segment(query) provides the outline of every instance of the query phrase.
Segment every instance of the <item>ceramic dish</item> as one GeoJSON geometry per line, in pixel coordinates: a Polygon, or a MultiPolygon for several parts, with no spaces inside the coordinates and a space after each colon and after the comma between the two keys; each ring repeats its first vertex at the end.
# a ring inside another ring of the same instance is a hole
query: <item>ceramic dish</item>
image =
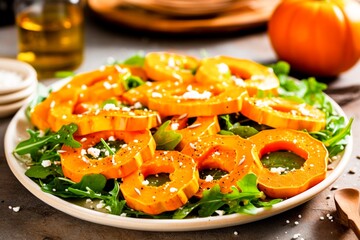
{"type": "Polygon", "coordinates": [[[9,116],[19,110],[19,108],[20,108],[25,105],[31,100],[33,95],[31,95],[26,98],[19,101],[18,101],[3,105],[0,105],[0,117],[5,117],[9,116]]]}
{"type": "Polygon", "coordinates": [[[36,91],[37,81],[34,81],[33,84],[26,88],[16,92],[10,93],[8,94],[0,95],[0,107],[3,105],[20,101],[28,97],[36,91]]]}
{"type": "MultiPolygon", "coordinates": [[[[5,137],[5,152],[8,164],[11,170],[19,181],[33,194],[47,204],[65,213],[80,219],[100,224],[122,228],[129,229],[151,231],[184,231],[199,230],[219,228],[243,224],[260,220],[280,213],[302,204],[308,201],[327,188],[341,175],[350,159],[352,148],[352,137],[349,137],[349,142],[341,158],[335,161],[330,165],[334,167],[334,170],[328,171],[327,178],[315,186],[302,193],[275,205],[271,208],[267,209],[259,209],[256,215],[250,215],[234,214],[230,215],[201,218],[194,218],[178,220],[168,219],[141,219],[118,216],[89,209],[75,204],[49,194],[42,192],[39,186],[24,174],[27,167],[13,156],[12,152],[19,140],[28,138],[25,130],[31,126],[25,116],[24,110],[24,106],[13,118],[8,127],[5,137]]],[[[333,101],[331,101],[333,105],[340,115],[345,116],[344,111],[333,101]]]]}
{"type": "Polygon", "coordinates": [[[30,65],[24,62],[19,61],[14,59],[0,58],[0,74],[1,72],[0,78],[2,75],[5,79],[10,76],[17,76],[14,78],[10,78],[10,80],[4,79],[0,79],[0,95],[12,93],[22,90],[30,86],[37,81],[37,74],[34,68],[30,65]]]}

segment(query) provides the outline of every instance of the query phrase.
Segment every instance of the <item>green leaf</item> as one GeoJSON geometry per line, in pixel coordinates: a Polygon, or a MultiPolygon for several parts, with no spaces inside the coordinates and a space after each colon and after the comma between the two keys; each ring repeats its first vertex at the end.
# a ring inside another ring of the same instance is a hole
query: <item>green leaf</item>
{"type": "Polygon", "coordinates": [[[156,149],[159,150],[174,150],[177,145],[178,145],[182,138],[182,135],[172,130],[166,130],[169,125],[172,121],[168,120],[160,126],[153,136],[157,145],[156,149]]]}
{"type": "Polygon", "coordinates": [[[132,56],[123,61],[122,63],[126,65],[142,67],[144,66],[145,58],[145,57],[142,53],[138,53],[138,54],[132,56]]]}
{"type": "Polygon", "coordinates": [[[43,167],[42,165],[35,165],[26,170],[25,175],[31,178],[41,179],[45,179],[50,176],[62,176],[58,173],[61,172],[61,168],[62,167],[54,165],[56,166],[43,167]]]}
{"type": "Polygon", "coordinates": [[[271,67],[276,75],[285,75],[287,76],[289,74],[290,70],[290,66],[287,62],[283,61],[277,61],[279,62],[270,65],[269,67],[271,67]]]}
{"type": "Polygon", "coordinates": [[[65,78],[75,76],[75,72],[71,71],[58,71],[55,73],[55,77],[58,78],[65,78]]]}
{"type": "Polygon", "coordinates": [[[63,126],[59,131],[55,133],[50,131],[46,132],[44,136],[41,136],[40,131],[27,130],[30,136],[30,138],[19,143],[14,150],[14,154],[15,153],[19,155],[30,154],[33,161],[38,161],[42,154],[48,149],[55,149],[54,146],[59,146],[64,144],[74,148],[80,147],[82,145],[74,139],[73,136],[77,129],[77,125],[72,123],[71,124],[63,126]]]}
{"type": "Polygon", "coordinates": [[[111,155],[115,155],[115,153],[110,147],[104,140],[102,137],[100,140],[102,144],[103,144],[105,148],[109,153],[111,155]]]}
{"type": "Polygon", "coordinates": [[[92,189],[94,192],[98,192],[100,193],[104,188],[106,184],[106,177],[101,174],[91,174],[87,175],[84,175],[79,183],[77,183],[71,186],[72,189],[76,189],[80,190],[87,191],[88,188],[92,189]]]}
{"type": "MultiPolygon", "coordinates": [[[[255,174],[248,174],[236,183],[239,188],[233,187],[232,189],[233,191],[229,193],[221,193],[219,185],[216,185],[209,190],[205,190],[203,193],[203,197],[196,203],[189,203],[179,209],[174,213],[173,218],[180,219],[187,217],[191,213],[197,210],[197,215],[201,217],[205,217],[213,215],[217,210],[222,209],[225,214],[236,213],[240,213],[255,214],[257,210],[253,202],[260,206],[262,201],[265,197],[264,193],[258,190],[257,185],[257,178],[255,174]],[[227,208],[224,208],[226,204],[227,208]]],[[[264,203],[262,206],[270,207],[281,200],[277,199],[276,201],[264,203]]]]}

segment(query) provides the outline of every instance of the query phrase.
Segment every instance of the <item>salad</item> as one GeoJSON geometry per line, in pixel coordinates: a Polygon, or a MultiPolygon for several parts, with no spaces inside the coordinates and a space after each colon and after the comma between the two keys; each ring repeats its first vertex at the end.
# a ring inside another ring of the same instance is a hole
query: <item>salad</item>
{"type": "Polygon", "coordinates": [[[66,199],[85,199],[100,200],[107,212],[117,215],[147,218],[174,218],[203,217],[236,213],[255,214],[257,208],[268,208],[279,202],[297,195],[320,182],[326,177],[327,165],[333,157],[341,153],[347,144],[346,138],[350,133],[352,121],[346,122],[343,116],[338,115],[324,93],[326,85],[311,78],[298,81],[288,76],[290,66],[282,61],[267,67],[249,60],[220,56],[202,59],[168,52],[156,52],[141,56],[135,56],[91,72],[73,76],[61,89],[39,96],[26,110],[34,129],[28,129],[29,138],[19,143],[14,150],[15,156],[26,163],[29,167],[25,174],[37,183],[44,192],[66,199]],[[24,156],[31,156],[29,162],[24,156]]]}

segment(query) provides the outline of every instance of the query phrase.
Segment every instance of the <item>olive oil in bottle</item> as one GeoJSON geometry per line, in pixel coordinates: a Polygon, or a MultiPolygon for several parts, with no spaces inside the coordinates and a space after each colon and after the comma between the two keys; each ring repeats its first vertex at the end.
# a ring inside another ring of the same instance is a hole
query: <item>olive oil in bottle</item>
{"type": "Polygon", "coordinates": [[[32,65],[37,71],[40,78],[52,77],[57,71],[70,70],[74,70],[81,64],[83,57],[84,34],[83,31],[83,11],[80,0],[76,1],[54,0],[33,1],[33,3],[25,7],[17,13],[16,20],[18,28],[18,59],[26,62],[32,65]]]}

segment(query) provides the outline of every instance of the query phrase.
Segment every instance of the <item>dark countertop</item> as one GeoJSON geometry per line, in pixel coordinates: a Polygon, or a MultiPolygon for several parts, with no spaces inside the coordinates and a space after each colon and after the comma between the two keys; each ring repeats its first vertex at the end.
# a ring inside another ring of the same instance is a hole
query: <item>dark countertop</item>
{"type": "MultiPolygon", "coordinates": [[[[252,223],[231,227],[212,230],[189,232],[149,232],[129,230],[100,225],[78,219],[57,210],[38,199],[22,186],[10,170],[4,154],[4,136],[11,117],[0,119],[0,239],[41,239],[45,240],[72,239],[144,239],[171,240],[203,239],[292,239],[296,233],[302,235],[297,239],[356,239],[352,231],[344,227],[337,222],[335,216],[335,208],[331,186],[306,203],[278,215],[252,223]],[[20,212],[14,212],[8,206],[20,206],[20,212]],[[327,214],[334,216],[334,222],[328,218],[327,214]],[[326,218],[321,221],[320,217],[326,218]]],[[[188,37],[176,36],[165,36],[137,33],[130,33],[126,30],[109,25],[103,29],[104,23],[97,24],[93,21],[88,21],[86,28],[86,43],[85,60],[77,72],[92,70],[105,63],[107,58],[124,59],[141,50],[146,52],[157,51],[177,51],[200,57],[205,51],[210,57],[218,54],[251,59],[264,63],[269,63],[277,60],[271,47],[265,31],[260,29],[251,32],[188,37]]],[[[349,117],[355,117],[353,128],[354,147],[350,162],[345,171],[332,186],[343,187],[360,187],[360,160],[355,157],[360,155],[360,151],[357,146],[360,139],[360,98],[343,105],[343,109],[349,117]],[[354,170],[355,174],[347,173],[350,169],[354,170]]],[[[0,27],[0,57],[16,57],[16,30],[14,26],[0,27]]],[[[360,62],[355,67],[331,82],[330,87],[334,88],[360,84],[360,62]]],[[[48,85],[55,80],[51,79],[42,81],[48,85]]]]}

